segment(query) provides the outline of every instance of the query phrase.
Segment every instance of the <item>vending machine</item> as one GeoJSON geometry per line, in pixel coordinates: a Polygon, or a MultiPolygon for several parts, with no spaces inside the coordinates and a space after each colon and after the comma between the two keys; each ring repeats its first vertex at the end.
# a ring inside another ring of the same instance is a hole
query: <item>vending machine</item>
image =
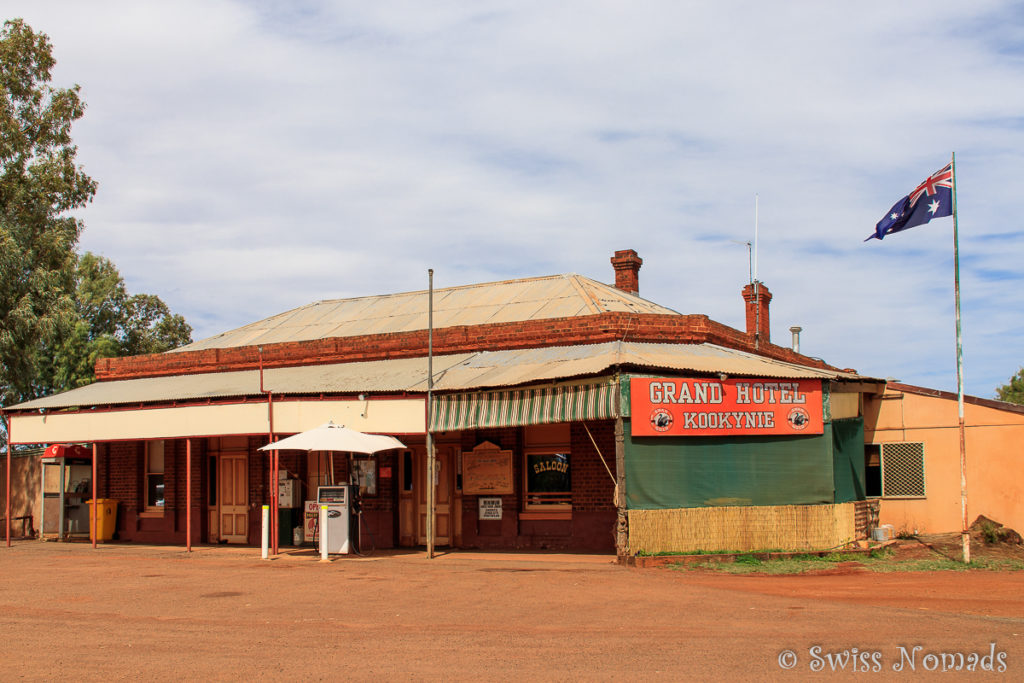
{"type": "Polygon", "coordinates": [[[280,545],[296,545],[294,529],[303,525],[303,503],[301,495],[301,482],[297,479],[287,477],[288,473],[282,470],[279,474],[278,501],[278,541],[280,545]]]}
{"type": "Polygon", "coordinates": [[[355,503],[355,498],[358,494],[358,487],[353,485],[342,485],[338,486],[322,486],[318,488],[317,502],[319,506],[327,505],[327,519],[326,530],[320,529],[319,542],[323,544],[326,531],[327,552],[333,554],[349,554],[357,550],[355,529],[354,522],[356,518],[353,508],[355,503]]]}

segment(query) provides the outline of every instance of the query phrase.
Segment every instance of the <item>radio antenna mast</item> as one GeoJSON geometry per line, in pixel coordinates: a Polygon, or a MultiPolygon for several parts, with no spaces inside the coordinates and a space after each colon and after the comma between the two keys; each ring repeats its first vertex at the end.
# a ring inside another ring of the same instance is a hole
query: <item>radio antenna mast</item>
{"type": "Polygon", "coordinates": [[[755,230],[753,254],[753,285],[755,293],[755,333],[754,337],[755,343],[755,350],[759,350],[760,332],[760,283],[758,279],[758,251],[757,247],[758,243],[758,219],[759,197],[755,192],[755,230]]]}
{"type": "Polygon", "coordinates": [[[758,205],[759,199],[757,194],[755,194],[755,230],[753,252],[753,281],[758,281],[758,263],[757,259],[758,239],[758,205]]]}
{"type": "Polygon", "coordinates": [[[748,251],[748,274],[749,284],[753,284],[754,280],[753,269],[753,262],[752,241],[730,240],[732,243],[746,246],[748,251]]]}

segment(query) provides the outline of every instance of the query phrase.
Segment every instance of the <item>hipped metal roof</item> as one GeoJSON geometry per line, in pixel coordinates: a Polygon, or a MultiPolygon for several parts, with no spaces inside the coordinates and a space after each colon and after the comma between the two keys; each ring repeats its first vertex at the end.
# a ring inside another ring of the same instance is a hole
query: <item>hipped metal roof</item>
{"type": "MultiPolygon", "coordinates": [[[[679,315],[676,311],[656,304],[608,285],[577,274],[558,275],[435,289],[433,305],[434,328],[529,321],[613,312],[625,312],[679,315]]],[[[315,302],[181,347],[172,352],[227,348],[254,345],[423,330],[428,328],[428,291],[424,291],[315,302]]]]}
{"type": "MultiPolygon", "coordinates": [[[[712,344],[661,344],[626,342],[612,342],[590,345],[563,346],[534,349],[456,354],[433,357],[434,391],[464,391],[513,386],[599,375],[620,367],[635,371],[725,373],[729,375],[789,379],[857,379],[855,374],[799,366],[712,344]]],[[[16,410],[46,409],[236,398],[260,395],[259,370],[238,371],[99,382],[70,391],[10,407],[16,410]]],[[[426,393],[427,358],[413,358],[268,369],[264,371],[264,388],[276,395],[382,393],[426,393]]]]}

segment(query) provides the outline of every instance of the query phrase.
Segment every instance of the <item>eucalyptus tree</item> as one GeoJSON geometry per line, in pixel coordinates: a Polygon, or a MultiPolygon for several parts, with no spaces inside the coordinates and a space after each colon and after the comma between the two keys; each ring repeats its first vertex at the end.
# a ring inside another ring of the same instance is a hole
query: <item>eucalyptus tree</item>
{"type": "Polygon", "coordinates": [[[77,149],[71,137],[72,124],[83,116],[85,107],[79,95],[79,87],[57,88],[49,83],[55,62],[47,35],[35,32],[20,19],[6,21],[0,34],[0,405],[32,397],[40,391],[37,363],[45,341],[74,320],[73,282],[77,258],[75,250],[83,223],[71,213],[92,201],[97,185],[76,162],[77,149]]]}

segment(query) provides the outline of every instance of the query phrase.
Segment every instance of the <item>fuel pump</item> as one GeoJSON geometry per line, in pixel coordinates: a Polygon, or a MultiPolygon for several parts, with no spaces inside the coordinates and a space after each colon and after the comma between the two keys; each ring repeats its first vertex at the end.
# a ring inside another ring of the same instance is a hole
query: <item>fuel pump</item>
{"type": "MultiPolygon", "coordinates": [[[[366,557],[373,552],[372,534],[365,528],[370,540],[368,549],[364,550],[364,545],[361,541],[362,531],[365,526],[362,522],[362,504],[359,484],[350,484],[339,486],[322,486],[318,488],[317,506],[326,505],[328,509],[327,520],[327,534],[328,554],[355,554],[366,557]]],[[[323,542],[324,535],[320,533],[319,542],[323,542]]]]}
{"type": "Polygon", "coordinates": [[[327,505],[327,528],[320,530],[319,538],[322,545],[325,541],[326,535],[327,552],[335,554],[350,554],[353,548],[352,521],[354,517],[352,513],[353,488],[358,495],[358,488],[350,485],[341,486],[322,486],[318,488],[318,505],[327,505]]]}

